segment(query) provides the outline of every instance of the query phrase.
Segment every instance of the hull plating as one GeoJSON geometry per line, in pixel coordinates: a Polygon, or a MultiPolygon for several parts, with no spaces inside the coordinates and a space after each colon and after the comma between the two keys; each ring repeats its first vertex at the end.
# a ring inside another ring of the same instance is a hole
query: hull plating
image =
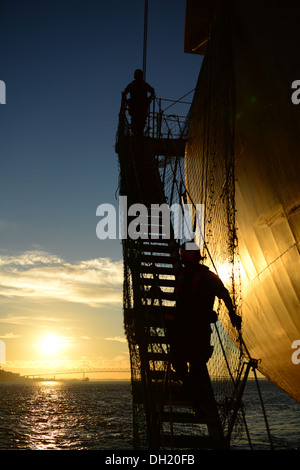
{"type": "Polygon", "coordinates": [[[295,47],[300,43],[300,31],[298,25],[300,10],[296,2],[292,2],[295,8],[284,8],[274,5],[270,11],[259,2],[253,2],[247,7],[244,2],[235,1],[233,10],[230,39],[225,36],[228,18],[221,17],[217,22],[211,38],[211,43],[201,71],[191,112],[190,134],[186,154],[186,182],[192,201],[206,204],[206,242],[223,280],[231,289],[231,282],[226,271],[230,264],[230,228],[228,224],[228,212],[234,211],[238,242],[238,250],[235,255],[235,296],[239,286],[241,298],[239,304],[243,318],[243,337],[252,357],[259,360],[259,370],[269,379],[298,401],[300,401],[300,365],[292,362],[293,342],[300,339],[300,268],[299,245],[300,223],[300,154],[300,105],[292,104],[292,82],[300,77],[300,69],[295,47]],[[235,206],[229,207],[225,194],[228,181],[226,162],[229,150],[224,144],[229,132],[233,132],[234,152],[234,173],[233,177],[235,206]],[[230,110],[234,112],[234,129],[228,123],[230,110]],[[233,90],[235,99],[234,107],[231,100],[233,90]]]}

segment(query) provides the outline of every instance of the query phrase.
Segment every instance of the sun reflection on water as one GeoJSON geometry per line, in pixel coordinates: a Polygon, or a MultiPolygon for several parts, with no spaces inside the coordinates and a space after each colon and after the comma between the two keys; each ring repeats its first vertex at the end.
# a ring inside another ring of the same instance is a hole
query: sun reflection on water
{"type": "MultiPolygon", "coordinates": [[[[130,384],[122,384],[73,381],[49,381],[21,383],[1,388],[1,402],[7,413],[6,434],[3,433],[4,427],[0,428],[0,449],[7,448],[34,450],[88,450],[110,448],[111,442],[117,442],[117,447],[121,449],[129,445],[127,438],[131,439],[127,432],[131,427],[131,411],[130,384]]],[[[0,420],[2,415],[0,409],[0,420]]]]}

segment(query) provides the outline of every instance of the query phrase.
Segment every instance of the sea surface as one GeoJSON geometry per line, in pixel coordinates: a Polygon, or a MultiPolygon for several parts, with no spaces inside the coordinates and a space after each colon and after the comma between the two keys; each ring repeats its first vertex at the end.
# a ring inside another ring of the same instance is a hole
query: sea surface
{"type": "MultiPolygon", "coordinates": [[[[73,381],[50,381],[48,382],[0,382],[0,450],[132,450],[132,413],[130,387],[129,382],[119,382],[93,381],[87,382],[73,381]]],[[[260,387],[268,420],[273,446],[278,449],[300,449],[300,405],[266,380],[259,380],[260,387]]],[[[270,445],[255,382],[249,380],[244,394],[245,411],[253,449],[269,449],[270,445]]],[[[249,449],[249,442],[245,433],[239,433],[233,443],[233,449],[249,449]]]]}

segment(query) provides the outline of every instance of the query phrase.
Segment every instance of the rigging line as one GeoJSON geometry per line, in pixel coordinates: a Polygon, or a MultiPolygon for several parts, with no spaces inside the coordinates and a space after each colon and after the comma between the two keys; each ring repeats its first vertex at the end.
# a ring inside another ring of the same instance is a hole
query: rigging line
{"type": "MultiPolygon", "coordinates": [[[[163,113],[168,109],[174,105],[179,102],[182,102],[180,101],[191,93],[195,91],[195,88],[191,90],[177,100],[175,101],[171,100],[169,101],[172,101],[172,104],[168,106],[164,109],[162,111],[163,113]]],[[[183,103],[186,104],[191,104],[189,103],[183,103]]],[[[163,101],[167,101],[169,100],[165,100],[163,101]]]]}
{"type": "Polygon", "coordinates": [[[233,384],[235,385],[236,383],[233,376],[227,356],[225,350],[221,337],[219,329],[217,325],[215,322],[214,327],[218,337],[219,343],[220,344],[223,355],[227,368],[230,378],[233,384]]]}
{"type": "Polygon", "coordinates": [[[258,380],[255,367],[253,367],[253,370],[257,387],[258,392],[261,405],[264,418],[267,432],[270,444],[271,450],[274,450],[273,441],[272,443],[272,438],[270,430],[266,413],[262,396],[258,380]]]}

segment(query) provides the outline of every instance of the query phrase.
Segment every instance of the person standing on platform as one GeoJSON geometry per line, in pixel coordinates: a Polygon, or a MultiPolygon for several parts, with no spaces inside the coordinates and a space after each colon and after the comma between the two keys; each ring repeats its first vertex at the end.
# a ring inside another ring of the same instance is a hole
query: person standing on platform
{"type": "Polygon", "coordinates": [[[134,135],[143,135],[144,129],[145,128],[148,111],[149,106],[154,97],[155,93],[154,88],[144,81],[143,76],[143,70],[137,69],[134,73],[134,80],[128,84],[123,93],[123,99],[127,100],[127,96],[129,93],[130,97],[128,101],[129,105],[129,113],[131,117],[131,125],[132,131],[134,135]]]}

